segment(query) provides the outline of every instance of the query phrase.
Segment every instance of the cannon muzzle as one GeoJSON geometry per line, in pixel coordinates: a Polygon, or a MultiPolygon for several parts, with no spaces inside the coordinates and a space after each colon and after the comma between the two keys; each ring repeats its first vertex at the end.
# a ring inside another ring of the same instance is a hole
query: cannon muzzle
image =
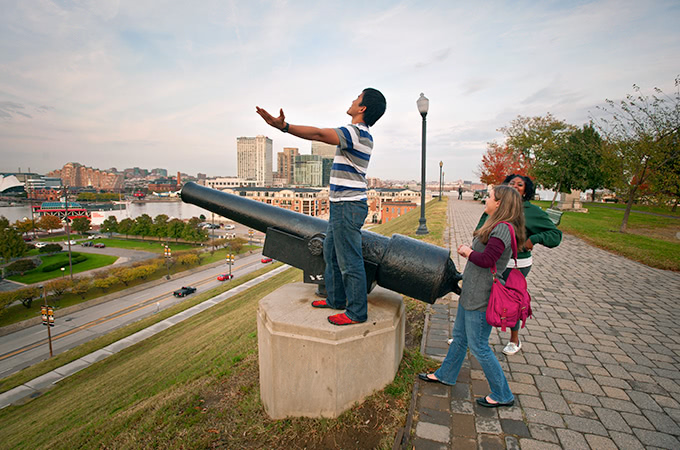
{"type": "MultiPolygon", "coordinates": [[[[322,284],[325,266],[322,253],[324,236],[328,225],[327,221],[206,187],[190,182],[184,185],[180,195],[182,200],[267,234],[262,254],[304,270],[304,282],[322,284]]],[[[367,288],[369,292],[376,283],[383,287],[429,303],[434,303],[436,299],[450,292],[460,294],[459,282],[462,278],[451,259],[449,250],[408,237],[396,234],[390,238],[362,229],[362,250],[367,276],[367,288]]]]}

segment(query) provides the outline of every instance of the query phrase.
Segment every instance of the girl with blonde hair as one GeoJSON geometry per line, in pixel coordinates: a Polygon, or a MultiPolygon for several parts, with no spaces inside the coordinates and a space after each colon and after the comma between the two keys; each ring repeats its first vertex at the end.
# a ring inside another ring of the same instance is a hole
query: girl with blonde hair
{"type": "Polygon", "coordinates": [[[440,368],[433,373],[422,373],[418,376],[423,381],[454,385],[466,356],[468,348],[481,365],[491,390],[491,394],[476,399],[477,403],[485,407],[513,406],[514,398],[498,360],[488,343],[492,327],[486,322],[486,314],[493,278],[490,268],[495,264],[498,273],[503,273],[510,259],[512,251],[510,230],[508,225],[500,222],[509,222],[514,229],[518,247],[522,248],[525,241],[525,228],[522,199],[516,190],[508,186],[493,187],[485,204],[485,212],[489,216],[484,225],[473,233],[473,241],[470,246],[463,244],[457,248],[458,254],[468,259],[463,275],[462,290],[453,331],[453,341],[450,346],[446,357],[440,368]]]}

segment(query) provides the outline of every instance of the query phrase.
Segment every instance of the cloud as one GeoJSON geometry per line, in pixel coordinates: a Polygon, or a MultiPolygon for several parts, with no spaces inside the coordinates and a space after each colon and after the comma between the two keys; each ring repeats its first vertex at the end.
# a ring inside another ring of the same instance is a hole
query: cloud
{"type": "Polygon", "coordinates": [[[5,119],[10,119],[18,115],[27,118],[33,118],[30,114],[24,112],[25,108],[22,104],[17,103],[8,101],[0,101],[0,118],[5,119]]]}

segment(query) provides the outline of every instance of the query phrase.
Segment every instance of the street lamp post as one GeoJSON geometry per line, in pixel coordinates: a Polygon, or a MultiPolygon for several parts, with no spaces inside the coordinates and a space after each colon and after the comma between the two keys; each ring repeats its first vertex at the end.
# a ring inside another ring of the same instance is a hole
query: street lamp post
{"type": "Polygon", "coordinates": [[[442,199],[442,192],[443,174],[442,170],[443,166],[443,161],[440,161],[439,165],[440,169],[439,192],[439,201],[443,200],[442,199]]]}
{"type": "Polygon", "coordinates": [[[425,179],[426,175],[426,117],[429,107],[429,101],[422,92],[417,102],[418,110],[422,117],[422,140],[421,138],[422,145],[421,176],[421,216],[419,220],[419,226],[416,231],[416,235],[424,235],[429,233],[426,225],[425,210],[425,197],[426,183],[425,179]]]}

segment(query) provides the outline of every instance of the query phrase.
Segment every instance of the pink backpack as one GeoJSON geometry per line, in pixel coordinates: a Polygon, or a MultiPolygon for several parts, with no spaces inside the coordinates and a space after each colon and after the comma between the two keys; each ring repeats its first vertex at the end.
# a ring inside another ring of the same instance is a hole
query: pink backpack
{"type": "MultiPolygon", "coordinates": [[[[531,303],[531,298],[527,290],[527,284],[524,275],[515,267],[511,271],[504,286],[500,281],[496,271],[495,263],[492,269],[493,281],[489,302],[486,313],[487,322],[492,326],[497,327],[501,327],[501,331],[506,331],[506,327],[511,327],[515,326],[518,320],[522,320],[522,328],[524,328],[527,318],[532,316],[531,303]]],[[[498,222],[507,224],[510,230],[513,255],[516,266],[517,262],[517,245],[513,226],[507,222],[498,222]]]]}

